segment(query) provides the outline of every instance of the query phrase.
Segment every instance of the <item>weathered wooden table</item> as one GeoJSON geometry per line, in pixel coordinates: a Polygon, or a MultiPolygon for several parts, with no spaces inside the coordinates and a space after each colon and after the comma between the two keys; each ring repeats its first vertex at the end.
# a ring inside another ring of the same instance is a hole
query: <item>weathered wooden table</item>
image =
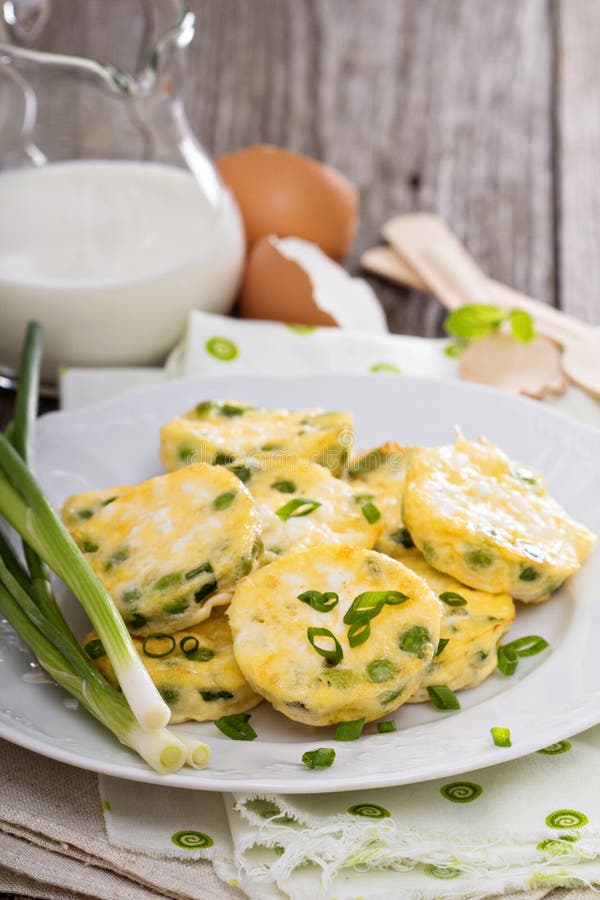
{"type": "MultiPolygon", "coordinates": [[[[381,224],[391,215],[412,210],[437,211],[447,219],[490,275],[591,322],[600,324],[600,36],[599,0],[254,0],[190,0],[198,16],[198,34],[188,58],[187,109],[192,125],[213,155],[256,142],[272,142],[322,159],[340,168],[361,188],[361,227],[347,265],[355,272],[362,250],[377,242],[381,224]]],[[[428,335],[440,333],[443,312],[433,300],[371,280],[385,307],[392,331],[428,335]]],[[[0,422],[9,419],[11,400],[7,394],[0,398],[0,422]]],[[[128,39],[115,25],[114,42],[128,39]]]]}

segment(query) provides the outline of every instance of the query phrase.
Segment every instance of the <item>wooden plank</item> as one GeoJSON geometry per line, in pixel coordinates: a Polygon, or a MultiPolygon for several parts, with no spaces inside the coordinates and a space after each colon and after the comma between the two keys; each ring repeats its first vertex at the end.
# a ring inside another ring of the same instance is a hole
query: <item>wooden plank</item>
{"type": "MultiPolygon", "coordinates": [[[[378,240],[380,225],[393,214],[421,208],[443,214],[490,275],[547,301],[554,302],[552,140],[552,38],[547,0],[375,0],[195,0],[199,21],[198,39],[189,56],[187,103],[191,121],[210,152],[218,153],[258,141],[269,141],[317,156],[343,169],[360,187],[362,200],[361,226],[347,266],[354,271],[361,251],[378,240]]],[[[395,331],[436,334],[443,316],[437,305],[373,280],[395,331]]]]}
{"type": "Polygon", "coordinates": [[[569,312],[591,323],[600,324],[600,186],[598,175],[600,152],[600,6],[596,0],[559,0],[556,34],[557,46],[557,159],[559,166],[559,277],[561,306],[569,312]]]}

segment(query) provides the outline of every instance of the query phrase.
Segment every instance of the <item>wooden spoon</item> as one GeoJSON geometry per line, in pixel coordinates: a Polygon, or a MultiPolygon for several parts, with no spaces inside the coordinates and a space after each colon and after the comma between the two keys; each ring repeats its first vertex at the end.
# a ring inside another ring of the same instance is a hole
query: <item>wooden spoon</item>
{"type": "MultiPolygon", "coordinates": [[[[413,214],[394,218],[384,226],[383,233],[394,249],[375,248],[364,255],[363,263],[368,269],[419,288],[429,290],[450,310],[466,303],[491,303],[506,309],[518,308],[525,309],[533,316],[538,334],[550,339],[565,348],[560,361],[564,372],[581,387],[600,397],[600,331],[572,317],[516,291],[487,278],[441,218],[429,214],[413,214]],[[400,264],[393,262],[391,253],[400,264]]],[[[556,379],[551,375],[549,389],[556,390],[556,379]]]]}

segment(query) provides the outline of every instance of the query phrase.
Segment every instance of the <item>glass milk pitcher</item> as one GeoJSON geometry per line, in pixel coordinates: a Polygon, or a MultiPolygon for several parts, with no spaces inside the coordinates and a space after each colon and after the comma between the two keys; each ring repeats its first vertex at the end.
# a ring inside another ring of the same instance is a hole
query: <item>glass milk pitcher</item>
{"type": "Polygon", "coordinates": [[[246,252],[243,229],[237,207],[190,129],[183,106],[183,53],[194,37],[195,16],[180,0],[3,0],[0,24],[0,365],[6,373],[15,367],[26,322],[31,318],[42,322],[46,333],[45,379],[54,380],[59,365],[140,365],[160,363],[181,336],[191,308],[225,313],[234,301],[246,252]]]}

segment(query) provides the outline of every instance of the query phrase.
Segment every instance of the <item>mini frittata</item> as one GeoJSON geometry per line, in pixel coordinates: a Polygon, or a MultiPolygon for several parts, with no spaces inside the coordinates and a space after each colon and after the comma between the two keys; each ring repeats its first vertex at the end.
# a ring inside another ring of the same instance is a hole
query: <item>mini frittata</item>
{"type": "Polygon", "coordinates": [[[420,702],[429,700],[427,687],[437,685],[444,685],[454,691],[476,687],[495,670],[497,663],[497,645],[509,629],[515,617],[515,604],[508,594],[492,594],[468,588],[452,578],[433,569],[418,551],[412,550],[402,557],[402,562],[425,581],[442,602],[442,616],[439,646],[421,685],[407,702],[420,702]]]}
{"type": "MultiPolygon", "coordinates": [[[[260,703],[262,698],[253,692],[243,677],[233,655],[231,632],[225,616],[218,613],[202,623],[172,634],[163,633],[144,638],[134,637],[134,644],[152,680],[171,710],[171,724],[191,720],[202,722],[218,718],[223,715],[245,712],[260,703]]],[[[119,687],[110,662],[96,633],[92,632],[85,637],[83,646],[93,663],[114,687],[119,687]]]]}
{"type": "Polygon", "coordinates": [[[356,495],[350,485],[335,477],[325,468],[317,464],[300,460],[294,465],[280,466],[274,461],[250,468],[250,474],[245,482],[256,502],[256,511],[261,527],[261,536],[264,547],[262,562],[266,563],[286,553],[326,544],[344,544],[372,548],[380,532],[379,515],[371,503],[367,506],[360,494],[356,495]]]}
{"type": "MultiPolygon", "coordinates": [[[[175,632],[208,618],[213,607],[227,603],[236,581],[252,569],[259,551],[259,528],[250,494],[237,477],[222,467],[196,464],[179,471],[153,478],[123,492],[109,503],[96,508],[85,506],[93,515],[83,519],[77,517],[73,535],[93,568],[113,598],[130,631],[142,635],[158,631],[175,632]]],[[[79,497],[72,497],[65,504],[64,513],[67,526],[72,527],[73,510],[80,509],[79,497]]]]}
{"type": "Polygon", "coordinates": [[[539,602],[556,590],[567,577],[577,571],[596,541],[588,529],[571,519],[547,493],[542,475],[513,462],[497,447],[486,441],[471,442],[459,436],[454,444],[416,450],[411,456],[406,477],[403,502],[403,517],[412,539],[433,567],[453,576],[466,585],[492,593],[506,593],[524,602],[539,602]]]}
{"type": "Polygon", "coordinates": [[[327,725],[364,717],[369,722],[398,708],[417,690],[431,663],[439,639],[442,605],[424,581],[402,564],[372,550],[343,546],[326,546],[290,554],[248,575],[236,588],[228,612],[234,643],[234,653],[239,667],[253,689],[287,717],[309,725],[327,725]]]}
{"type": "Polygon", "coordinates": [[[353,418],[348,412],[328,412],[318,409],[296,411],[272,410],[231,401],[203,401],[180,417],[174,418],[161,429],[160,459],[166,471],[172,471],[194,462],[217,464],[231,464],[248,457],[267,458],[277,456],[282,464],[291,459],[305,459],[325,466],[338,476],[343,471],[353,439],[353,418]]]}
{"type": "Polygon", "coordinates": [[[392,557],[401,559],[406,551],[414,546],[413,541],[402,519],[402,501],[407,468],[412,448],[403,446],[396,442],[388,442],[381,446],[364,452],[352,458],[349,463],[347,477],[354,490],[361,493],[365,502],[372,502],[380,513],[381,532],[375,544],[375,549],[392,557]]]}

